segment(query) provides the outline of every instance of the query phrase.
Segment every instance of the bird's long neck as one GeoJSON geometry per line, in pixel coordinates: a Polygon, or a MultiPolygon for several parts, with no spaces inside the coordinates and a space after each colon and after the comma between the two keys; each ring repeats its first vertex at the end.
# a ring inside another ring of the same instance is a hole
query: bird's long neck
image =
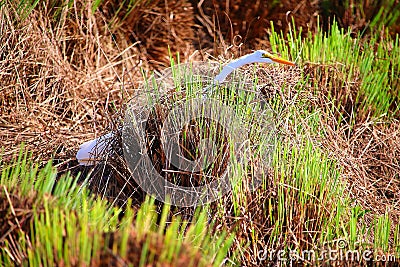
{"type": "Polygon", "coordinates": [[[232,61],[223,68],[219,74],[215,77],[215,81],[222,82],[223,82],[228,75],[236,69],[239,68],[244,65],[252,63],[256,63],[257,61],[251,57],[252,54],[248,55],[246,55],[237,59],[232,61]]]}

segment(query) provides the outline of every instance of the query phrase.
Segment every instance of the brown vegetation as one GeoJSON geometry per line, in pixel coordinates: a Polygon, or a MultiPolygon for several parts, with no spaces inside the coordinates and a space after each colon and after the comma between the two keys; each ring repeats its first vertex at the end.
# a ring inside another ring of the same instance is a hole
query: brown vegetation
{"type": "Polygon", "coordinates": [[[4,246],[4,244],[8,242],[10,251],[8,252],[12,257],[16,264],[21,264],[26,256],[21,251],[21,244],[17,241],[20,240],[20,236],[29,236],[34,214],[37,212],[44,211],[42,205],[38,205],[35,191],[31,191],[29,195],[23,198],[19,197],[19,192],[9,192],[6,186],[2,186],[0,193],[0,246],[4,246]]]}
{"type": "MultiPolygon", "coordinates": [[[[150,262],[154,262],[154,266],[167,267],[178,266],[176,267],[199,266],[199,264],[202,260],[201,253],[194,253],[188,248],[186,244],[182,244],[179,254],[169,263],[165,263],[159,260],[157,256],[167,249],[163,243],[162,236],[154,234],[151,236],[139,236],[133,229],[129,232],[126,256],[122,257],[119,253],[114,253],[112,248],[121,243],[122,236],[118,232],[104,235],[104,240],[108,240],[108,249],[104,250],[100,256],[100,263],[93,262],[91,266],[125,266],[129,265],[136,266],[140,266],[141,254],[144,246],[148,245],[148,255],[155,255],[152,260],[146,259],[150,262]]],[[[211,266],[213,265],[208,265],[202,262],[202,266],[211,266]]]]}

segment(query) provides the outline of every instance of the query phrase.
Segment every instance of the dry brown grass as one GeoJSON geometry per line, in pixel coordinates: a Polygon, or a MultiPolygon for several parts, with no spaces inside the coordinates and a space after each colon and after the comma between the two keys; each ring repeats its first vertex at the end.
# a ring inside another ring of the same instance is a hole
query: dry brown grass
{"type": "Polygon", "coordinates": [[[175,255],[171,263],[166,263],[159,260],[161,253],[167,249],[163,241],[163,237],[159,235],[153,234],[150,236],[145,235],[140,237],[133,228],[129,233],[126,256],[123,257],[118,253],[113,252],[113,246],[118,246],[121,242],[122,236],[119,232],[113,233],[105,234],[103,239],[108,240],[108,249],[104,250],[100,256],[100,263],[93,262],[91,266],[125,266],[129,265],[136,266],[140,266],[141,254],[144,246],[148,246],[148,255],[152,255],[155,255],[150,261],[149,256],[148,257],[145,262],[153,262],[152,266],[169,267],[175,266],[179,267],[194,266],[199,266],[200,262],[202,262],[202,266],[212,266],[211,264],[207,264],[202,260],[202,256],[200,252],[195,253],[189,248],[187,244],[182,244],[179,254],[175,255]],[[145,240],[149,241],[147,245],[145,240]]]}
{"type": "Polygon", "coordinates": [[[84,20],[69,18],[56,24],[41,12],[32,12],[27,20],[21,21],[11,6],[3,6],[0,10],[2,25],[1,32],[2,54],[0,64],[0,105],[1,121],[0,146],[5,148],[4,157],[6,161],[19,150],[19,144],[24,141],[37,159],[48,160],[52,155],[56,158],[71,159],[79,143],[102,133],[108,121],[135,85],[135,78],[140,76],[140,63],[135,49],[130,47],[120,51],[111,40],[109,32],[100,30],[94,16],[84,20]],[[82,32],[81,28],[90,29],[90,32],[82,32]]]}
{"type": "Polygon", "coordinates": [[[349,191],[351,196],[355,201],[354,205],[360,205],[366,210],[372,211],[365,216],[367,221],[371,222],[374,216],[387,213],[393,222],[392,227],[395,227],[400,221],[400,210],[399,195],[400,185],[398,177],[400,176],[400,164],[399,160],[400,148],[399,132],[400,134],[399,122],[395,120],[391,122],[380,122],[376,120],[367,120],[356,124],[350,132],[348,126],[343,126],[338,130],[328,129],[329,134],[328,139],[324,140],[324,144],[331,152],[333,157],[337,158],[340,164],[343,168],[343,179],[347,182],[349,191]]]}
{"type": "Polygon", "coordinates": [[[9,247],[8,253],[13,259],[16,264],[21,264],[26,256],[21,247],[22,246],[19,241],[21,236],[24,236],[29,238],[34,214],[44,210],[41,204],[37,203],[36,192],[32,191],[28,196],[21,198],[18,191],[12,192],[8,191],[7,187],[3,186],[2,185],[0,193],[0,246],[4,246],[5,242],[9,244],[8,249],[9,247]]]}
{"type": "MultiPolygon", "coordinates": [[[[306,65],[304,71],[312,77],[311,87],[317,88],[318,99],[316,104],[324,110],[324,132],[327,136],[320,140],[333,158],[338,160],[339,165],[343,167],[342,179],[347,182],[349,191],[352,198],[356,199],[356,203],[373,213],[367,214],[367,219],[371,221],[374,216],[388,213],[395,225],[400,221],[400,209],[398,199],[400,164],[398,158],[400,146],[398,136],[400,124],[396,115],[385,121],[370,117],[369,113],[358,108],[356,104],[356,98],[360,88],[360,81],[357,73],[352,81],[347,81],[345,77],[346,71],[342,72],[334,65],[306,65]],[[332,106],[336,107],[332,112],[332,106]]],[[[393,107],[394,112],[397,107],[393,107]]]]}
{"type": "Polygon", "coordinates": [[[195,38],[194,30],[195,26],[193,8],[187,0],[175,1],[151,0],[153,1],[137,1],[136,6],[131,12],[127,12],[127,3],[119,14],[116,11],[122,3],[119,1],[105,1],[100,8],[107,21],[113,21],[111,29],[114,33],[114,38],[135,44],[140,53],[140,58],[154,68],[164,68],[169,66],[170,62],[170,56],[175,57],[178,51],[182,59],[186,59],[192,56],[195,49],[193,45],[195,38]]]}
{"type": "Polygon", "coordinates": [[[319,6],[317,1],[259,1],[227,1],[191,1],[195,8],[196,22],[203,27],[198,29],[198,35],[203,39],[209,40],[208,47],[213,48],[214,54],[223,54],[227,47],[231,47],[236,57],[246,52],[255,47],[262,49],[269,47],[269,43],[266,38],[270,33],[271,21],[273,21],[275,29],[279,32],[281,31],[287,33],[294,18],[297,26],[313,30],[317,27],[316,19],[319,12],[319,6]]]}

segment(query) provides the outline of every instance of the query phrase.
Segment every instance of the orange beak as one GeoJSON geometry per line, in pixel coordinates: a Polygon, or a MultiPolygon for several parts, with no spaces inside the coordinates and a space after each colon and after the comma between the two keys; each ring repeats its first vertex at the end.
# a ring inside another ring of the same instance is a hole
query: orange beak
{"type": "Polygon", "coordinates": [[[295,63],[284,59],[276,56],[273,56],[269,58],[271,59],[271,60],[275,62],[283,64],[292,66],[296,66],[296,64],[295,63]]]}

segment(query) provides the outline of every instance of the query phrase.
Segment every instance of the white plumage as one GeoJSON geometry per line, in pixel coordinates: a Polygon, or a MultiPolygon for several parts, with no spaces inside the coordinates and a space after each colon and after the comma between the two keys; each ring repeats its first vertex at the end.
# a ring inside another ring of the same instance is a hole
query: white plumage
{"type": "Polygon", "coordinates": [[[76,155],[76,157],[80,165],[83,165],[88,166],[93,165],[100,160],[101,155],[105,152],[108,143],[112,140],[113,136],[113,133],[109,133],[94,139],[86,142],[81,145],[80,146],[78,151],[76,155]]]}

